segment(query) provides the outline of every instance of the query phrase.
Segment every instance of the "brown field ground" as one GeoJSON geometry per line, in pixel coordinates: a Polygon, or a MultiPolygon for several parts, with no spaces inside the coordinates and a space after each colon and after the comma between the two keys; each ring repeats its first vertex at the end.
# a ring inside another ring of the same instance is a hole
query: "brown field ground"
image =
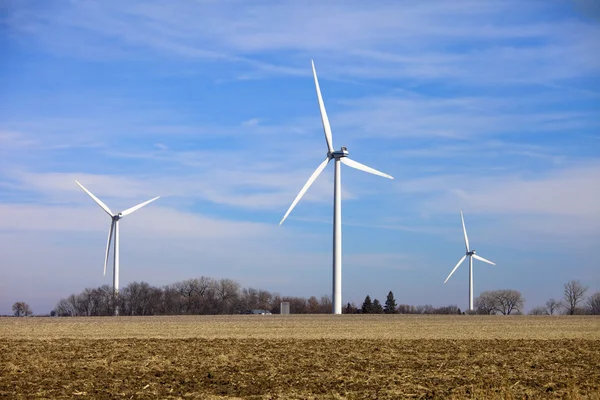
{"type": "Polygon", "coordinates": [[[270,316],[248,315],[239,316],[49,318],[0,318],[0,398],[36,398],[219,399],[232,398],[269,399],[344,399],[449,398],[500,399],[534,398],[600,399],[600,317],[531,317],[356,315],[330,316],[270,316]]]}

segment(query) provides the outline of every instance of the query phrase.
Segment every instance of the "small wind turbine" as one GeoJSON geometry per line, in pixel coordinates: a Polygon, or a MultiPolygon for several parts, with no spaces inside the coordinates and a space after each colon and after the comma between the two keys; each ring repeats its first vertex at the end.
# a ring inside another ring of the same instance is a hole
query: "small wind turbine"
{"type": "Polygon", "coordinates": [[[350,167],[357,169],[387,178],[393,179],[393,177],[348,158],[349,154],[346,147],[341,147],[341,150],[334,150],[332,142],[332,136],[331,129],[321,94],[314,63],[311,60],[313,73],[325,136],[328,151],[326,158],[317,168],[310,177],[297,196],[278,225],[281,225],[308,189],[321,173],[332,159],[335,160],[334,187],[333,248],[333,286],[332,290],[333,308],[333,314],[342,314],[341,283],[342,255],[341,248],[341,173],[340,162],[350,167]]]}
{"type": "MultiPolygon", "coordinates": [[[[114,233],[113,260],[113,291],[115,299],[117,298],[119,287],[119,220],[150,203],[158,199],[160,196],[154,198],[118,213],[114,214],[104,203],[77,181],[74,181],[111,217],[112,221],[108,236],[104,264],[104,275],[106,275],[106,270],[111,242],[114,233]]],[[[115,315],[119,315],[118,302],[115,306],[115,315]]]]}
{"type": "Polygon", "coordinates": [[[469,257],[469,310],[472,311],[473,309],[473,267],[472,258],[474,258],[492,265],[496,264],[476,254],[476,250],[470,250],[469,243],[465,226],[464,219],[462,211],[461,212],[461,217],[465,243],[466,249],[466,253],[459,261],[444,282],[444,284],[446,283],[459,266],[460,266],[467,256],[469,257]]]}

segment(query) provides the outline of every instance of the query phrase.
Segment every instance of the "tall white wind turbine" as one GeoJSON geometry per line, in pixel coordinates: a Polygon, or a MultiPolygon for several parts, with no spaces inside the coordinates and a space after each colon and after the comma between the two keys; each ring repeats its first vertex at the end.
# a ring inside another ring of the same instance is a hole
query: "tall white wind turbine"
{"type": "MultiPolygon", "coordinates": [[[[105,255],[104,268],[104,275],[106,275],[106,270],[109,252],[113,236],[114,236],[113,255],[113,292],[116,300],[119,289],[119,221],[124,217],[132,213],[150,203],[158,199],[160,196],[151,199],[116,214],[113,213],[104,203],[77,181],[75,181],[111,218],[112,220],[108,236],[105,255]]],[[[119,315],[118,302],[115,306],[115,315],[119,315]]]]}
{"type": "Polygon", "coordinates": [[[469,310],[472,311],[473,309],[473,267],[472,258],[474,258],[492,265],[496,264],[476,254],[476,250],[470,250],[468,238],[465,226],[464,219],[462,211],[461,212],[461,217],[463,230],[466,249],[466,253],[459,261],[444,282],[444,285],[457,269],[460,266],[467,256],[469,257],[469,310]]]}
{"type": "Polygon", "coordinates": [[[333,314],[342,314],[341,286],[342,258],[341,243],[341,173],[340,162],[350,167],[387,178],[393,179],[393,177],[348,158],[349,154],[346,147],[343,147],[339,150],[334,150],[332,142],[332,134],[330,125],[322,98],[314,64],[311,60],[313,73],[327,148],[327,154],[326,158],[316,169],[305,184],[289,208],[279,224],[281,225],[305,193],[325,168],[331,160],[335,160],[334,179],[334,206],[333,229],[333,285],[332,290],[333,310],[333,314]]]}

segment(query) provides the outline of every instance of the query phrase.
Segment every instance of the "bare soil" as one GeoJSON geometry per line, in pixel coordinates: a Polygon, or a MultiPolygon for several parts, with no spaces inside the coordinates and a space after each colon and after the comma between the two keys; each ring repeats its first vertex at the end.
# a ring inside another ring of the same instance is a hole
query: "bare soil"
{"type": "Polygon", "coordinates": [[[449,317],[361,316],[230,316],[225,317],[77,318],[0,318],[0,398],[181,399],[391,399],[404,398],[441,399],[449,398],[506,399],[537,398],[600,399],[600,317],[487,317],[455,316],[449,317]]]}

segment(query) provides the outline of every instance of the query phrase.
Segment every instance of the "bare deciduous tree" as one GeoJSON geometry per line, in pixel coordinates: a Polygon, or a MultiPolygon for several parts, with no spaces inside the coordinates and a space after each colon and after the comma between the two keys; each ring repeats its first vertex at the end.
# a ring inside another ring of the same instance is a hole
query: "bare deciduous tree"
{"type": "Polygon", "coordinates": [[[264,290],[259,290],[258,292],[259,308],[261,309],[270,310],[273,306],[272,302],[273,298],[272,294],[268,291],[264,290]]]}
{"type": "Polygon", "coordinates": [[[417,312],[416,307],[412,305],[404,304],[399,304],[396,309],[399,314],[416,314],[417,312]]]}
{"type": "Polygon", "coordinates": [[[562,302],[553,298],[550,298],[545,304],[545,306],[549,315],[554,315],[562,305],[562,302]]]}
{"type": "Polygon", "coordinates": [[[418,305],[416,306],[416,310],[418,314],[434,314],[435,312],[435,310],[433,306],[429,304],[425,304],[427,305],[418,305]]]}
{"type": "Polygon", "coordinates": [[[577,305],[581,303],[584,299],[585,293],[587,291],[587,287],[584,287],[580,282],[575,280],[571,280],[564,285],[564,292],[563,296],[564,302],[563,307],[565,308],[567,315],[574,315],[577,311],[577,305]]]}
{"type": "Polygon", "coordinates": [[[450,305],[441,307],[435,309],[435,314],[460,314],[461,312],[460,308],[456,305],[450,305]]]}
{"type": "Polygon", "coordinates": [[[172,285],[174,290],[178,292],[182,297],[182,305],[186,314],[204,314],[215,313],[212,301],[216,296],[216,282],[214,279],[207,277],[201,277],[178,282],[172,285]]]}
{"type": "Polygon", "coordinates": [[[259,299],[258,290],[253,288],[244,288],[242,291],[242,298],[243,308],[246,310],[255,309],[259,309],[259,299]]]}
{"type": "Polygon", "coordinates": [[[290,312],[296,314],[304,314],[309,312],[308,310],[307,299],[302,297],[286,297],[281,297],[281,301],[290,303],[290,312]]]}
{"type": "Polygon", "coordinates": [[[319,311],[319,303],[318,299],[314,296],[311,296],[308,300],[308,307],[309,313],[314,314],[318,313],[319,311]]]}
{"type": "Polygon", "coordinates": [[[330,296],[328,295],[321,296],[321,297],[319,309],[319,312],[324,314],[331,313],[331,312],[333,308],[333,304],[330,296]]]}
{"type": "Polygon", "coordinates": [[[164,287],[163,289],[161,314],[178,314],[176,315],[184,314],[186,310],[186,306],[184,303],[184,299],[178,291],[176,284],[172,284],[164,287]]]}
{"type": "Polygon", "coordinates": [[[216,289],[216,293],[219,303],[220,312],[223,314],[227,314],[242,311],[238,305],[239,301],[240,285],[236,282],[230,279],[221,279],[217,284],[216,289]]]}
{"type": "Polygon", "coordinates": [[[162,291],[159,289],[152,286],[145,282],[132,282],[119,292],[119,308],[122,315],[154,315],[158,314],[161,307],[162,295],[162,291]]]}
{"type": "Polygon", "coordinates": [[[587,303],[587,308],[589,313],[593,315],[600,315],[600,292],[597,292],[588,298],[587,303]]]}
{"type": "Polygon", "coordinates": [[[475,300],[475,309],[478,314],[493,314],[500,313],[504,315],[509,315],[515,313],[520,314],[524,304],[524,299],[519,291],[508,289],[502,289],[504,290],[486,291],[481,293],[475,300]]]}
{"type": "Polygon", "coordinates": [[[29,316],[33,314],[31,308],[27,303],[23,302],[15,302],[12,307],[13,315],[16,317],[29,316]]]}
{"type": "Polygon", "coordinates": [[[520,313],[523,308],[524,304],[524,300],[520,292],[515,290],[506,289],[502,290],[498,290],[494,292],[496,306],[496,310],[504,315],[509,315],[514,312],[520,313]]]}
{"type": "Polygon", "coordinates": [[[484,291],[475,299],[474,303],[474,307],[478,315],[479,314],[485,314],[483,315],[495,314],[497,310],[496,311],[495,299],[491,292],[484,291]]]}
{"type": "Polygon", "coordinates": [[[542,306],[538,306],[529,311],[529,315],[549,315],[547,308],[547,307],[542,306]]]}
{"type": "Polygon", "coordinates": [[[62,299],[58,302],[55,308],[58,316],[77,316],[76,308],[75,307],[72,301],[70,301],[70,298],[74,298],[76,296],[72,295],[67,298],[63,299],[62,299]]]}

